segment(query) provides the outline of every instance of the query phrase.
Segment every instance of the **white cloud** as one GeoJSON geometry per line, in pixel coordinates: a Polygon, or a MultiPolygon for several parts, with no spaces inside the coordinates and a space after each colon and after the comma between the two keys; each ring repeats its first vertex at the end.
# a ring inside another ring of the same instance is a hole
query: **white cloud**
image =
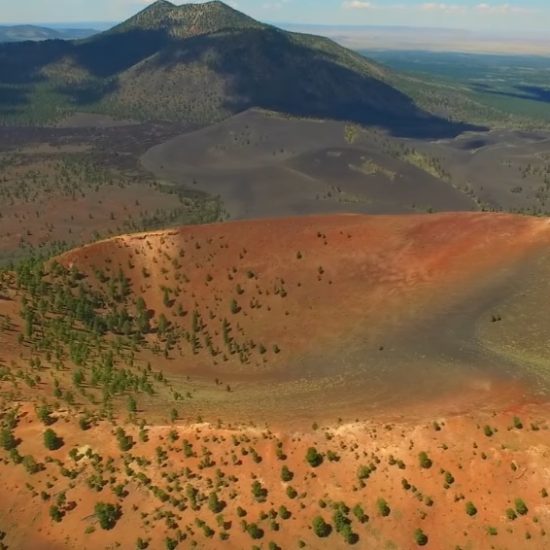
{"type": "Polygon", "coordinates": [[[533,9],[518,6],[507,3],[499,4],[480,3],[474,6],[466,6],[441,2],[428,2],[417,5],[417,9],[428,12],[457,13],[463,13],[472,12],[484,14],[506,15],[510,14],[533,13],[533,9]]]}
{"type": "Polygon", "coordinates": [[[432,2],[430,3],[422,3],[419,7],[422,11],[437,12],[455,13],[460,12],[464,12],[466,7],[455,4],[438,3],[432,2]]]}
{"type": "Polygon", "coordinates": [[[474,9],[479,12],[489,14],[511,14],[528,13],[532,13],[534,10],[527,8],[512,5],[507,3],[498,5],[493,5],[486,3],[481,3],[476,5],[474,9]]]}
{"type": "Polygon", "coordinates": [[[359,0],[349,0],[344,2],[343,3],[343,7],[346,9],[368,9],[373,7],[372,3],[370,2],[359,0]]]}
{"type": "Polygon", "coordinates": [[[498,15],[522,14],[534,13],[536,10],[508,3],[494,4],[483,2],[476,5],[472,5],[468,6],[456,3],[440,2],[426,2],[412,5],[408,4],[398,3],[381,5],[369,1],[361,0],[346,0],[342,2],[342,8],[348,10],[374,9],[384,11],[388,10],[405,12],[416,11],[447,14],[466,14],[470,13],[498,15]]]}

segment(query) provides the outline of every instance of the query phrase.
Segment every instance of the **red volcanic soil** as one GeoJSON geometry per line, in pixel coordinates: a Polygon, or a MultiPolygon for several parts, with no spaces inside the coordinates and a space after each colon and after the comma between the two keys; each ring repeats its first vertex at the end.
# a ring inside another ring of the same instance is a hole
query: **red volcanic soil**
{"type": "Polygon", "coordinates": [[[415,300],[434,299],[434,293],[452,285],[459,289],[522,259],[538,246],[544,246],[550,239],[550,221],[510,215],[467,213],[424,216],[371,217],[356,215],[249,221],[186,227],[175,230],[122,236],[74,250],[61,257],[60,261],[86,273],[98,268],[116,273],[119,267],[130,280],[135,294],[143,297],[150,308],[170,314],[163,302],[163,287],[180,292],[175,301],[180,300],[187,311],[196,306],[220,317],[231,317],[230,302],[234,298],[242,309],[235,319],[255,336],[262,334],[285,345],[281,361],[290,353],[300,352],[334,336],[335,327],[341,326],[341,333],[361,319],[385,323],[394,308],[405,312],[415,300]],[[237,284],[245,291],[239,294],[237,284]]]}
{"type": "Polygon", "coordinates": [[[82,433],[68,412],[56,413],[57,421],[52,427],[65,443],[58,451],[47,451],[42,444],[43,427],[30,407],[23,407],[15,434],[22,440],[18,451],[44,465],[43,470],[30,476],[21,465],[0,464],[2,496],[0,527],[7,527],[9,548],[22,549],[135,548],[138,536],[149,542],[149,549],[164,548],[166,536],[175,539],[183,532],[178,548],[241,549],[273,542],[285,550],[297,548],[300,539],[308,549],[350,548],[335,528],[334,507],[338,502],[348,506],[352,530],[358,537],[356,548],[387,548],[409,550],[416,548],[415,531],[420,528],[428,536],[427,549],[452,550],[457,548],[537,550],[548,547],[550,479],[548,475],[548,408],[526,408],[512,413],[474,413],[454,417],[434,416],[433,420],[417,423],[372,422],[326,426],[304,432],[202,425],[146,426],[147,441],[141,441],[138,428],[130,423],[118,422],[135,441],[129,453],[120,452],[114,434],[115,427],[103,420],[82,433]],[[93,512],[96,502],[120,504],[122,515],[113,529],[102,531],[93,512]],[[329,537],[320,539],[312,531],[313,518],[320,515],[334,527],[329,537]],[[48,515],[49,506],[57,502],[62,491],[65,496],[61,523],[53,522],[48,515]],[[207,499],[214,489],[225,506],[220,513],[210,510],[207,499]],[[323,455],[322,465],[311,467],[305,459],[310,446],[323,455]],[[261,540],[255,540],[241,527],[254,522],[264,531],[261,540]],[[256,480],[266,492],[265,499],[255,499],[250,488],[256,480]],[[96,491],[87,482],[93,475],[105,481],[103,489],[96,491]],[[193,510],[188,499],[190,486],[196,491],[198,504],[193,510]],[[377,501],[384,498],[391,512],[382,516],[377,501]],[[529,510],[523,515],[514,511],[520,498],[529,510]],[[60,473],[63,467],[78,473],[72,481],[60,473]],[[293,478],[284,482],[281,476],[283,465],[289,469],[293,478]],[[362,521],[352,512],[358,504],[365,516],[362,521]],[[121,484],[125,495],[117,497],[112,489],[121,484]],[[465,506],[471,501],[477,512],[469,516],[465,506]],[[279,516],[282,505],[291,513],[287,519],[279,516]],[[211,535],[204,534],[201,521],[213,531],[211,535]],[[184,440],[191,444],[189,457],[184,451],[184,440]],[[430,463],[420,463],[421,452],[425,452],[430,463]],[[70,449],[78,449],[73,459],[69,454],[70,449]],[[219,538],[224,531],[229,536],[225,541],[219,538]],[[239,515],[239,506],[247,515],[239,515]]]}
{"type": "MultiPolygon", "coordinates": [[[[419,216],[377,216],[345,215],[234,222],[123,236],[86,246],[63,255],[59,261],[84,272],[92,282],[98,269],[114,278],[120,270],[130,281],[133,294],[143,297],[156,322],[162,312],[178,330],[196,334],[198,345],[192,352],[186,342],[177,345],[167,357],[154,359],[168,373],[221,379],[237,387],[246,383],[273,383],[273,395],[258,389],[251,408],[234,396],[234,403],[257,419],[267,416],[269,408],[284,409],[293,415],[314,405],[335,417],[347,406],[351,414],[366,405],[371,412],[382,404],[394,407],[410,398],[410,384],[417,384],[416,397],[422,402],[430,397],[474,390],[479,401],[490,400],[487,390],[494,385],[481,370],[466,374],[459,366],[447,372],[447,365],[462,360],[453,348],[458,337],[470,341],[472,328],[481,316],[489,315],[484,302],[490,297],[509,294],[509,280],[517,282],[523,264],[546,246],[550,239],[550,221],[503,214],[451,213],[419,216]],[[222,337],[224,319],[238,343],[249,350],[245,353],[229,353],[222,337]],[[426,360],[436,345],[446,349],[443,358],[426,360]],[[319,406],[329,388],[332,410],[319,406]],[[193,330],[193,316],[200,319],[200,331],[193,330]],[[369,363],[359,369],[358,357],[369,363]],[[459,322],[443,335],[442,328],[459,322]]],[[[225,408],[227,396],[213,397],[217,407],[225,408]]]]}
{"type": "Polygon", "coordinates": [[[491,355],[476,338],[476,324],[489,322],[505,296],[521,295],[524,274],[541,275],[536,260],[545,257],[550,239],[549,220],[497,214],[442,214],[400,217],[339,216],[227,223],[119,237],[69,252],[57,260],[79,273],[56,275],[53,264],[40,281],[71,283],[71,297],[94,290],[108,313],[125,308],[134,316],[141,296],[151,314],[151,330],[132,344],[120,334],[96,334],[77,324],[63,326],[51,301],[63,299],[59,288],[36,306],[35,335],[26,336],[20,313],[30,292],[10,279],[1,289],[0,423],[12,430],[17,450],[0,449],[0,528],[10,549],[135,548],[140,536],[150,549],[170,547],[177,539],[179,548],[349,548],[344,536],[356,534],[356,548],[397,549],[537,549],[549,547],[549,404],[543,395],[534,400],[528,378],[521,378],[521,365],[491,355]],[[122,370],[154,381],[151,394],[130,384],[106,400],[102,377],[122,370]],[[98,502],[120,505],[121,514],[112,529],[102,530],[94,511],[98,502]],[[87,378],[75,382],[76,342],[94,346],[80,366],[87,378]],[[311,526],[318,515],[333,526],[330,536],[318,538],[311,526]],[[60,449],[47,450],[44,441],[45,423],[61,438],[60,449]],[[40,420],[36,406],[45,401],[51,408],[51,420],[40,420]],[[72,337],[70,355],[62,346],[65,333],[72,337]],[[306,461],[311,446],[323,460],[306,461]],[[44,348],[41,330],[47,329],[51,347],[44,348]],[[211,504],[214,492],[223,505],[211,504]],[[283,479],[283,465],[292,473],[283,479]],[[114,356],[110,365],[101,354],[114,356]]]}

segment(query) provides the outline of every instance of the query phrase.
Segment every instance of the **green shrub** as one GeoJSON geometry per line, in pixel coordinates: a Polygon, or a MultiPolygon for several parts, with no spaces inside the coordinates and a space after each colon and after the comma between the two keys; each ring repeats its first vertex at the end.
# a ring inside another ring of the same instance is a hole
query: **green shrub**
{"type": "Polygon", "coordinates": [[[421,467],[425,469],[427,469],[431,468],[432,464],[432,460],[428,457],[427,453],[423,451],[423,452],[419,453],[419,462],[421,467]]]}
{"type": "Polygon", "coordinates": [[[520,498],[516,498],[514,502],[516,511],[519,515],[525,515],[528,513],[528,509],[524,501],[520,498]]]}
{"type": "Polygon", "coordinates": [[[329,461],[330,462],[339,462],[340,460],[340,456],[335,452],[331,450],[328,450],[327,453],[327,458],[329,461]]]}
{"type": "Polygon", "coordinates": [[[506,511],[506,515],[509,520],[515,520],[517,517],[517,515],[514,509],[510,508],[509,507],[506,511]]]}
{"type": "Polygon", "coordinates": [[[292,499],[296,498],[297,494],[298,494],[296,490],[291,486],[288,486],[286,490],[286,493],[289,498],[292,499]]]}
{"type": "Polygon", "coordinates": [[[391,510],[388,504],[385,499],[381,498],[380,497],[377,501],[377,507],[378,511],[381,516],[386,517],[390,515],[391,511],[391,510]]]}
{"type": "Polygon", "coordinates": [[[258,502],[263,502],[266,498],[268,493],[267,489],[264,488],[259,481],[255,480],[252,486],[251,490],[254,497],[258,502]]]}
{"type": "Polygon", "coordinates": [[[23,465],[29,474],[34,474],[40,471],[40,466],[32,456],[28,455],[24,457],[23,456],[22,463],[23,465]]]}
{"type": "Polygon", "coordinates": [[[279,517],[283,520],[285,520],[290,519],[291,515],[292,515],[290,511],[283,505],[282,504],[279,508],[278,513],[279,517]]]}
{"type": "Polygon", "coordinates": [[[61,521],[63,517],[63,512],[56,505],[52,505],[49,510],[49,514],[51,519],[56,522],[61,522],[61,521]]]}
{"type": "Polygon", "coordinates": [[[127,435],[123,429],[119,427],[116,432],[116,435],[120,451],[126,452],[132,449],[134,443],[132,437],[127,435]]]}
{"type": "Polygon", "coordinates": [[[365,523],[368,521],[368,517],[365,513],[361,505],[357,504],[358,505],[355,505],[353,509],[353,513],[357,519],[360,523],[365,523]]]}
{"type": "Polygon", "coordinates": [[[0,431],[0,447],[7,451],[10,451],[16,447],[17,443],[15,438],[11,429],[7,428],[2,428],[0,431]]]}
{"type": "Polygon", "coordinates": [[[58,437],[56,433],[51,429],[47,429],[43,435],[44,444],[47,449],[51,451],[54,451],[60,448],[63,444],[62,439],[58,437]]]}
{"type": "Polygon", "coordinates": [[[84,417],[80,417],[79,420],[79,426],[82,431],[85,431],[89,429],[90,427],[90,423],[88,418],[84,417]]]}
{"type": "Polygon", "coordinates": [[[474,504],[470,501],[468,501],[467,503],[466,501],[465,507],[466,513],[470,516],[475,516],[477,513],[477,509],[474,504]]]}
{"type": "Polygon", "coordinates": [[[54,423],[55,419],[51,417],[51,413],[50,408],[45,405],[41,405],[36,411],[37,416],[40,421],[45,425],[48,426],[54,423]]]}
{"type": "Polygon", "coordinates": [[[306,456],[306,460],[312,468],[313,467],[317,467],[321,465],[323,461],[323,456],[318,452],[316,448],[312,447],[310,447],[307,451],[306,456]]]}
{"type": "Polygon", "coordinates": [[[95,515],[99,522],[102,529],[107,530],[113,529],[121,515],[121,511],[119,506],[108,503],[98,502],[95,506],[94,511],[95,515]]]}
{"type": "Polygon", "coordinates": [[[355,533],[353,531],[350,524],[348,524],[344,526],[340,532],[346,543],[350,545],[353,545],[357,543],[359,539],[359,536],[355,533]]]}
{"type": "Polygon", "coordinates": [[[209,496],[208,502],[208,506],[211,512],[216,513],[216,514],[221,512],[222,511],[224,507],[222,502],[220,501],[216,492],[212,492],[209,496]]]}
{"type": "Polygon", "coordinates": [[[416,529],[416,530],[414,534],[415,541],[418,546],[425,546],[428,542],[428,538],[421,528],[416,529]]]}
{"type": "Polygon", "coordinates": [[[287,482],[291,481],[293,479],[294,475],[289,469],[286,465],[284,465],[281,470],[281,477],[282,481],[287,482]]]}
{"type": "Polygon", "coordinates": [[[333,515],[333,523],[337,533],[341,533],[346,525],[350,525],[351,522],[342,509],[338,508],[333,515]]]}
{"type": "Polygon", "coordinates": [[[252,539],[257,540],[263,538],[264,534],[264,531],[260,528],[259,528],[257,524],[253,523],[249,524],[248,523],[246,530],[252,539]]]}
{"type": "Polygon", "coordinates": [[[324,519],[320,515],[314,518],[312,523],[313,531],[316,535],[321,538],[325,538],[329,536],[332,532],[332,528],[330,524],[326,523],[324,519]]]}
{"type": "Polygon", "coordinates": [[[136,400],[133,396],[129,396],[127,402],[127,408],[128,412],[133,413],[137,412],[137,404],[136,400]]]}

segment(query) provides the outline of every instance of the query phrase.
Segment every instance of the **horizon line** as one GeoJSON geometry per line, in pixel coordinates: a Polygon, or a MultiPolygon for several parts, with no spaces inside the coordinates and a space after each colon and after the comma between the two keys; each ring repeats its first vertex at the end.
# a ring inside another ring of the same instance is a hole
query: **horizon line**
{"type": "MultiPolygon", "coordinates": [[[[402,29],[452,31],[500,33],[517,32],[522,32],[529,33],[534,32],[529,30],[521,31],[517,29],[501,29],[496,31],[491,29],[469,29],[465,27],[440,26],[420,25],[380,24],[340,24],[301,22],[265,20],[264,23],[276,26],[294,26],[305,27],[328,28],[373,29],[402,29]]],[[[72,25],[91,25],[95,24],[102,25],[116,25],[121,23],[126,20],[76,20],[74,21],[23,21],[4,22],[0,23],[0,27],[21,26],[40,26],[44,27],[53,26],[69,28],[72,25]]]]}

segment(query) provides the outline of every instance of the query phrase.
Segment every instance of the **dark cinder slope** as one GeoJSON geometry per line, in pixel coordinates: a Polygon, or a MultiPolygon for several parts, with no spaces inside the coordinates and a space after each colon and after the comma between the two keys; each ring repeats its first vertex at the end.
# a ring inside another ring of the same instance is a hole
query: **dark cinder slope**
{"type": "Polygon", "coordinates": [[[479,207],[470,196],[455,188],[450,180],[430,168],[431,157],[427,154],[422,156],[409,153],[396,142],[391,145],[377,132],[358,131],[343,122],[289,119],[252,109],[209,127],[182,135],[150,149],[141,159],[143,166],[161,181],[168,181],[175,186],[200,190],[221,198],[228,216],[236,219],[340,212],[381,213],[409,213],[413,212],[475,210],[479,207]]]}
{"type": "Polygon", "coordinates": [[[338,119],[378,125],[404,135],[451,136],[464,129],[464,125],[452,123],[419,109],[411,98],[394,87],[388,71],[377,64],[324,38],[288,32],[258,22],[220,2],[176,6],[162,0],[110,30],[83,41],[68,42],[54,41],[37,46],[32,44],[0,46],[0,117],[54,117],[71,110],[85,110],[141,119],[186,121],[195,126],[207,125],[253,106],[300,116],[338,119]]]}

